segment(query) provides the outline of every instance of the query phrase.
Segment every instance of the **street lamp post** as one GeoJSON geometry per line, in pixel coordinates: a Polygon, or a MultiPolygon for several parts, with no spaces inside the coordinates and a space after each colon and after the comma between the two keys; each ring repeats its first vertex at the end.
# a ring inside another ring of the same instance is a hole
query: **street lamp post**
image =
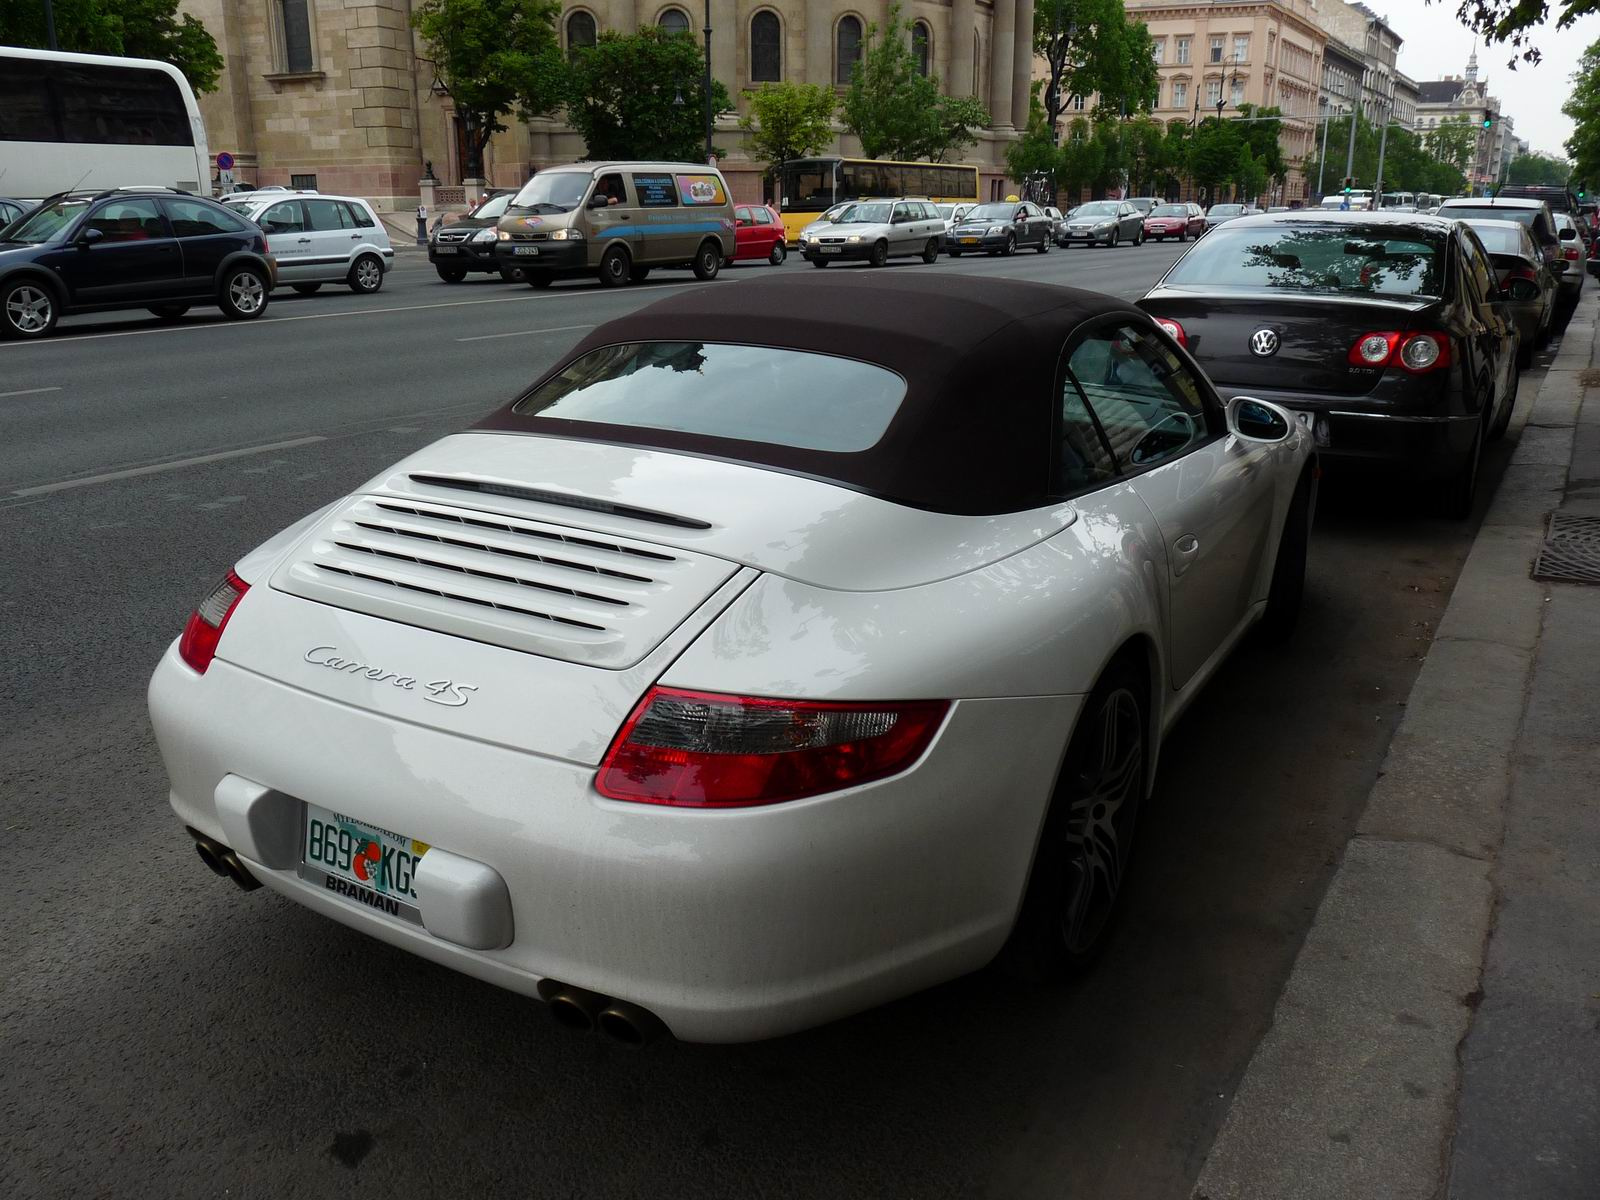
{"type": "Polygon", "coordinates": [[[711,0],[705,0],[704,15],[704,111],[705,157],[707,165],[711,163],[713,156],[712,70],[711,47],[712,30],[711,23],[711,0]]]}
{"type": "Polygon", "coordinates": [[[59,51],[55,27],[53,9],[53,0],[44,0],[44,12],[48,47],[49,51],[59,51]]]}

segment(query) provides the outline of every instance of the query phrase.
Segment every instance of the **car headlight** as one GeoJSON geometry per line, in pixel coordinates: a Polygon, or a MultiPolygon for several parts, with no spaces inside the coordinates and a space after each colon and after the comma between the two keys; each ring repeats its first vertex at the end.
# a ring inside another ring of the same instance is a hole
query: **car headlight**
{"type": "Polygon", "coordinates": [[[477,232],[471,240],[475,243],[490,243],[496,240],[496,230],[486,228],[477,232]]]}
{"type": "Polygon", "coordinates": [[[572,241],[583,240],[584,236],[581,230],[573,228],[565,228],[552,231],[549,240],[562,241],[572,241]]]}
{"type": "Polygon", "coordinates": [[[1005,227],[998,225],[992,225],[986,231],[985,236],[997,236],[1005,233],[1005,227]]]}
{"type": "Polygon", "coordinates": [[[801,232],[798,236],[797,241],[799,245],[806,245],[809,241],[807,232],[801,232]]]}
{"type": "Polygon", "coordinates": [[[1109,221],[1105,221],[1096,226],[1096,231],[1107,231],[1112,228],[1113,222],[1109,221]]]}
{"type": "Polygon", "coordinates": [[[858,243],[862,241],[861,235],[850,235],[847,239],[848,242],[853,243],[858,243]]]}
{"type": "Polygon", "coordinates": [[[497,230],[496,234],[498,241],[512,241],[510,233],[504,230],[497,230]]]}

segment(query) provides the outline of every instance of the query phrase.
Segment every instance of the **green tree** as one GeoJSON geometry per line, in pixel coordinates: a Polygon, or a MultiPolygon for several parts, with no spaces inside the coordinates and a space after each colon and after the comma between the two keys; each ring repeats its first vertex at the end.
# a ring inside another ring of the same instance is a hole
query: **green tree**
{"type": "Polygon", "coordinates": [[[1040,100],[1042,81],[1035,80],[1031,87],[1028,119],[1020,138],[1007,146],[1005,158],[1008,179],[1025,180],[1037,174],[1044,174],[1054,182],[1060,163],[1060,153],[1051,129],[1046,122],[1045,113],[1040,100]]]}
{"type": "MultiPolygon", "coordinates": [[[[785,162],[814,155],[830,144],[833,138],[832,119],[838,103],[833,89],[829,86],[784,82],[768,84],[745,94],[751,110],[740,119],[740,127],[748,133],[748,148],[753,158],[768,164],[781,181],[785,162]]],[[[781,206],[781,185],[775,192],[781,206]]]]}
{"type": "Polygon", "coordinates": [[[1600,40],[1585,51],[1571,80],[1570,95],[1561,110],[1575,122],[1574,132],[1564,146],[1573,161],[1572,177],[1579,180],[1600,180],[1600,40]]]}
{"type": "Polygon", "coordinates": [[[1243,117],[1237,122],[1242,139],[1250,148],[1255,162],[1260,166],[1268,181],[1281,183],[1288,175],[1288,165],[1283,155],[1281,142],[1282,112],[1278,106],[1259,107],[1245,103],[1239,107],[1243,117]]]}
{"type": "Polygon", "coordinates": [[[1160,122],[1146,115],[1142,115],[1125,123],[1122,128],[1123,165],[1126,172],[1130,194],[1137,195],[1155,194],[1166,138],[1166,129],[1160,122]]]}
{"type": "Polygon", "coordinates": [[[1176,122],[1167,127],[1158,155],[1154,163],[1154,190],[1157,195],[1173,198],[1179,194],[1183,178],[1189,174],[1191,142],[1193,130],[1187,122],[1176,122]]]}
{"type": "Polygon", "coordinates": [[[940,95],[936,101],[928,135],[917,149],[932,162],[944,162],[947,156],[955,155],[977,141],[977,132],[990,124],[991,119],[987,109],[977,98],[940,95]]]}
{"type": "Polygon", "coordinates": [[[567,72],[554,28],[561,6],[554,0],[420,0],[410,20],[426,44],[439,78],[448,89],[466,134],[467,174],[483,176],[483,151],[492,135],[507,128],[502,118],[513,110],[526,119],[552,111],[562,102],[567,72]]]}
{"type": "Polygon", "coordinates": [[[1098,96],[1100,107],[1114,113],[1147,111],[1153,106],[1157,77],[1148,30],[1141,22],[1129,21],[1122,0],[1036,0],[1034,15],[1034,51],[1045,64],[1042,98],[1047,128],[1055,130],[1073,96],[1098,96]]]}
{"type": "Polygon", "coordinates": [[[1257,158],[1249,143],[1241,140],[1235,162],[1232,178],[1236,188],[1236,200],[1249,203],[1259,198],[1265,190],[1269,179],[1269,172],[1257,158]]]}
{"type": "MultiPolygon", "coordinates": [[[[155,59],[179,67],[197,94],[214,91],[225,64],[212,35],[194,15],[178,13],[178,0],[57,0],[53,7],[58,46],[61,50],[155,59]]],[[[0,44],[43,49],[48,44],[42,4],[29,0],[0,0],[0,44]]]]}
{"type": "MultiPolygon", "coordinates": [[[[1484,38],[1486,44],[1509,44],[1516,52],[1508,65],[1514,70],[1519,59],[1536,65],[1542,56],[1532,40],[1535,33],[1550,18],[1551,0],[1459,0],[1458,17],[1469,28],[1484,38]]],[[[1580,17],[1600,10],[1600,0],[1558,0],[1559,16],[1556,22],[1557,30],[1566,29],[1580,17]]]]}
{"type": "Polygon", "coordinates": [[[852,69],[851,81],[843,101],[842,114],[844,127],[859,138],[866,158],[913,158],[930,136],[930,125],[938,98],[937,81],[919,73],[899,4],[891,6],[886,27],[869,24],[866,31],[867,49],[852,69]]]}
{"type": "Polygon", "coordinates": [[[1438,127],[1428,131],[1425,143],[1432,157],[1455,168],[1464,174],[1475,157],[1480,130],[1477,124],[1464,116],[1444,119],[1438,127]]]}
{"type": "Polygon", "coordinates": [[[1532,185],[1561,185],[1566,184],[1571,173],[1571,164],[1564,160],[1540,154],[1528,154],[1515,157],[1509,165],[1506,181],[1511,184],[1532,185]]]}
{"type": "MultiPolygon", "coordinates": [[[[595,159],[654,159],[698,161],[704,157],[704,122],[705,100],[703,51],[693,38],[666,32],[652,25],[633,34],[601,33],[595,46],[581,49],[573,57],[567,89],[568,117],[584,139],[588,156],[595,159]]],[[[711,110],[718,115],[734,107],[723,83],[712,80],[711,110]]]]}
{"type": "Polygon", "coordinates": [[[1201,121],[1194,131],[1190,156],[1190,170],[1197,186],[1205,192],[1208,204],[1217,202],[1223,185],[1233,180],[1238,168],[1241,148],[1244,144],[1237,124],[1212,117],[1201,121]]]}

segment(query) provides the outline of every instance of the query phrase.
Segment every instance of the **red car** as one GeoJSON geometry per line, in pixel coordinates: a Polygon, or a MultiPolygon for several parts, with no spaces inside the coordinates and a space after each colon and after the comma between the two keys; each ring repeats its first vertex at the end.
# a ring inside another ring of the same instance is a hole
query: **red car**
{"type": "Polygon", "coordinates": [[[1145,218],[1143,226],[1146,238],[1162,241],[1169,237],[1175,237],[1182,242],[1191,237],[1198,237],[1205,232],[1205,215],[1198,205],[1190,203],[1164,203],[1154,206],[1145,218]]]}
{"type": "Polygon", "coordinates": [[[738,205],[734,209],[736,244],[735,260],[765,259],[774,266],[782,265],[786,255],[784,228],[778,212],[768,205],[738,205]]]}

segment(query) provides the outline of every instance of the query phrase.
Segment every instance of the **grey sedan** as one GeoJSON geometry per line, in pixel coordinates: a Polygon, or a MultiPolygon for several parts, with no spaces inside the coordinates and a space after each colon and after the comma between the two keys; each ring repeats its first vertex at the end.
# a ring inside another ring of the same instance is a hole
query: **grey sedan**
{"type": "Polygon", "coordinates": [[[993,255],[1012,255],[1017,249],[1032,246],[1039,254],[1048,252],[1054,224],[1040,207],[1026,200],[979,204],[951,229],[946,251],[954,258],[968,251],[981,251],[993,255]]]}
{"type": "Polygon", "coordinates": [[[1137,246],[1144,241],[1143,215],[1136,206],[1126,201],[1112,200],[1087,202],[1072,212],[1065,224],[1059,227],[1056,238],[1058,246],[1067,247],[1078,241],[1091,245],[1115,246],[1125,240],[1137,246]]]}

